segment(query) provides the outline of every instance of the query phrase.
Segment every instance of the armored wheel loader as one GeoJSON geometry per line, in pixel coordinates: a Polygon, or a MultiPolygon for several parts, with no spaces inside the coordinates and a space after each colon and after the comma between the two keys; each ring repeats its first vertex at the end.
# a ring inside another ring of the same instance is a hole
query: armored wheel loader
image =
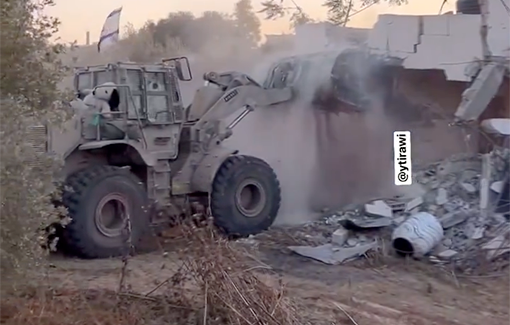
{"type": "Polygon", "coordinates": [[[62,173],[66,180],[62,202],[67,208],[72,221],[64,229],[60,240],[67,252],[86,258],[103,258],[121,254],[126,244],[125,230],[130,227],[131,241],[134,246],[149,226],[165,225],[173,218],[193,213],[206,207],[210,207],[215,224],[227,234],[243,236],[260,232],[268,228],[277,216],[281,198],[279,181],[272,168],[260,158],[239,154],[238,150],[229,149],[221,143],[233,134],[234,127],[248,114],[255,109],[288,101],[293,97],[291,88],[271,89],[262,87],[250,77],[240,72],[207,73],[203,76],[204,86],[198,89],[191,105],[183,108],[179,82],[192,80],[188,58],[180,57],[149,65],[118,63],[76,69],[74,81],[76,97],[70,104],[76,115],[61,128],[42,126],[32,128],[33,132],[39,132],[38,141],[43,141],[47,152],[61,156],[66,161],[62,173]]]}

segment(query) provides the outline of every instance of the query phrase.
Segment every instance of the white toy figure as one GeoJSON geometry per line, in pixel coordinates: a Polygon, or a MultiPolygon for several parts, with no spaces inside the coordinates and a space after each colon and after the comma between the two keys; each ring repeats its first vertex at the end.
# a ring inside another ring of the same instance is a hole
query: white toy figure
{"type": "Polygon", "coordinates": [[[113,111],[119,111],[120,97],[118,91],[112,82],[106,82],[94,88],[94,90],[85,97],[83,101],[87,106],[92,107],[98,111],[99,113],[103,113],[103,118],[111,118],[111,114],[107,114],[113,111]]]}

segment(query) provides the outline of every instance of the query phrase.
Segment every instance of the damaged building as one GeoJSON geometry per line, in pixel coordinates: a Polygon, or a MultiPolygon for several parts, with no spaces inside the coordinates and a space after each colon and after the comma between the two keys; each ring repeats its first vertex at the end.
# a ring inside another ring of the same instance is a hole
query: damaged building
{"type": "Polygon", "coordinates": [[[326,23],[303,25],[296,29],[294,52],[299,52],[303,39],[313,39],[317,44],[308,48],[322,49],[312,53],[290,56],[275,62],[266,80],[265,86],[276,87],[295,86],[298,100],[308,100],[319,112],[315,118],[322,148],[324,180],[320,184],[333,183],[326,194],[338,203],[338,197],[342,197],[342,204],[377,195],[382,191],[387,192],[387,167],[378,162],[391,160],[391,137],[387,135],[395,130],[409,130],[417,141],[413,141],[413,163],[423,165],[461,153],[488,153],[495,142],[503,146],[504,132],[508,133],[508,120],[510,116],[509,73],[510,40],[508,36],[510,23],[504,1],[489,0],[484,15],[460,7],[459,11],[453,14],[421,16],[381,15],[372,29],[362,30],[336,26],[326,23]],[[348,174],[343,172],[346,161],[357,161],[348,174]],[[370,186],[359,183],[369,180],[370,186]],[[486,37],[480,30],[488,30],[486,37]]]}
{"type": "Polygon", "coordinates": [[[328,264],[339,264],[379,247],[382,239],[391,239],[394,251],[419,258],[426,256],[437,262],[454,262],[465,270],[473,269],[480,260],[465,259],[466,254],[482,254],[484,259],[496,259],[508,251],[510,236],[510,174],[509,169],[510,151],[510,6],[506,0],[486,0],[480,8],[477,1],[459,1],[455,13],[423,16],[381,15],[372,29],[363,31],[326,24],[305,25],[296,30],[295,52],[306,51],[299,35],[307,35],[321,51],[284,58],[274,64],[264,86],[278,88],[294,85],[298,99],[308,101],[318,113],[314,114],[319,152],[319,181],[314,191],[320,198],[318,204],[335,210],[335,205],[344,207],[326,215],[317,225],[328,230],[317,237],[316,245],[289,247],[296,253],[316,259],[328,264]],[[399,188],[388,186],[392,153],[392,133],[396,130],[412,131],[413,185],[399,188]]]}

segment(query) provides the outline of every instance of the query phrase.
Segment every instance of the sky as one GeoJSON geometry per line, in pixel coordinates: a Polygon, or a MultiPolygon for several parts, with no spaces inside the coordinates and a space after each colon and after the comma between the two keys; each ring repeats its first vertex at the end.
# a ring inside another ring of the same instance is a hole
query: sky
{"type": "MultiPolygon", "coordinates": [[[[205,11],[218,11],[232,13],[236,0],[106,0],[55,0],[56,5],[48,9],[47,12],[61,21],[59,36],[62,41],[69,42],[76,41],[80,44],[85,43],[86,31],[90,31],[91,42],[96,42],[105,19],[112,10],[122,6],[121,26],[125,26],[128,22],[139,28],[148,20],[158,20],[167,16],[169,12],[189,11],[198,16],[205,11]]],[[[377,19],[378,14],[392,13],[397,14],[425,15],[430,14],[434,15],[438,13],[443,0],[409,0],[409,4],[401,6],[390,6],[385,4],[375,5],[354,16],[348,26],[355,27],[371,27],[377,19]]],[[[325,20],[327,16],[325,8],[321,6],[323,0],[294,0],[313,18],[319,20],[325,20]]],[[[277,34],[289,32],[289,20],[285,18],[274,21],[264,20],[261,14],[262,30],[263,34],[277,34]]],[[[444,7],[443,12],[454,9],[454,0],[448,0],[444,7]]],[[[260,9],[260,0],[251,0],[256,11],[260,9]]],[[[291,6],[292,2],[288,0],[284,0],[291,6]]]]}

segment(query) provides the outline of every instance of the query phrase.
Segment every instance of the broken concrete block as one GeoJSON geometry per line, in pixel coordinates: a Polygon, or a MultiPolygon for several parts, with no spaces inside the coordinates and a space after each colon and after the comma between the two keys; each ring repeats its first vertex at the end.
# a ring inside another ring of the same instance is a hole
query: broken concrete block
{"type": "Polygon", "coordinates": [[[509,136],[510,134],[510,119],[508,118],[492,118],[494,119],[489,119],[482,121],[480,125],[482,129],[489,133],[501,135],[505,136],[509,136]]]}
{"type": "Polygon", "coordinates": [[[485,227],[476,227],[473,231],[470,238],[475,240],[483,238],[485,230],[485,227]]]}
{"type": "Polygon", "coordinates": [[[293,246],[287,247],[291,250],[300,255],[320,261],[326,264],[337,265],[342,263],[346,261],[364,254],[371,249],[377,248],[377,242],[373,242],[373,243],[361,245],[355,247],[351,247],[347,248],[336,247],[331,244],[328,244],[315,247],[305,246],[293,246]]]}
{"type": "Polygon", "coordinates": [[[344,245],[347,240],[349,236],[349,231],[343,227],[340,228],[339,228],[334,232],[333,232],[331,240],[333,244],[340,246],[344,245]]]}
{"type": "Polygon", "coordinates": [[[349,238],[347,241],[347,245],[352,247],[357,245],[359,242],[360,241],[356,238],[349,238]]]}
{"type": "Polygon", "coordinates": [[[504,182],[502,181],[495,181],[497,182],[493,182],[490,186],[490,189],[495,192],[499,194],[502,192],[504,186],[504,182]]]}
{"type": "Polygon", "coordinates": [[[493,62],[484,66],[475,79],[471,86],[464,91],[462,95],[462,99],[455,113],[455,118],[458,120],[470,121],[475,120],[485,111],[488,105],[499,89],[505,74],[505,68],[503,64],[493,62]]]}
{"type": "Polygon", "coordinates": [[[403,202],[392,202],[392,203],[388,205],[391,207],[393,215],[395,213],[405,212],[406,204],[403,202]]]}
{"type": "Polygon", "coordinates": [[[456,211],[458,212],[453,212],[447,213],[444,215],[439,219],[443,227],[443,229],[447,229],[459,224],[465,221],[469,217],[469,213],[465,211],[456,211]]]}
{"type": "Polygon", "coordinates": [[[380,228],[390,226],[394,220],[392,218],[380,217],[363,217],[361,218],[355,218],[340,220],[340,224],[347,229],[352,230],[359,230],[371,228],[380,228]]]}
{"type": "Polygon", "coordinates": [[[393,224],[398,226],[399,225],[403,223],[406,219],[406,217],[405,216],[401,216],[393,219],[393,224]]]}
{"type": "Polygon", "coordinates": [[[451,247],[452,243],[452,240],[448,238],[447,238],[443,240],[442,244],[447,247],[451,247]]]}
{"type": "Polygon", "coordinates": [[[392,212],[392,208],[385,203],[385,202],[381,200],[377,200],[369,204],[365,204],[365,211],[368,215],[384,217],[387,217],[391,218],[393,213],[392,212]]]}
{"type": "Polygon", "coordinates": [[[450,201],[443,205],[443,208],[448,212],[453,212],[463,208],[465,205],[466,207],[466,202],[458,198],[454,198],[453,200],[448,200],[450,201]]]}
{"type": "Polygon", "coordinates": [[[506,240],[505,236],[501,235],[494,238],[489,242],[487,244],[483,245],[483,249],[488,250],[487,255],[488,259],[493,259],[505,253],[510,251],[510,244],[508,240],[506,240]]]}
{"type": "Polygon", "coordinates": [[[486,217],[489,200],[489,187],[490,177],[492,173],[491,158],[491,154],[483,154],[482,157],[482,170],[480,184],[480,208],[482,211],[482,215],[486,217]]]}
{"type": "Polygon", "coordinates": [[[462,183],[460,184],[465,191],[470,194],[476,193],[477,190],[476,189],[474,185],[467,183],[462,183]]]}
{"type": "Polygon", "coordinates": [[[457,255],[457,251],[456,251],[449,249],[444,251],[443,251],[437,255],[438,258],[443,259],[449,259],[456,255],[457,255]]]}
{"type": "Polygon", "coordinates": [[[435,201],[437,205],[442,205],[448,202],[448,192],[443,188],[439,188],[437,191],[437,193],[435,201]]]}
{"type": "Polygon", "coordinates": [[[416,208],[422,204],[423,204],[424,201],[422,196],[419,196],[410,201],[406,204],[406,208],[405,211],[410,211],[416,208]]]}

